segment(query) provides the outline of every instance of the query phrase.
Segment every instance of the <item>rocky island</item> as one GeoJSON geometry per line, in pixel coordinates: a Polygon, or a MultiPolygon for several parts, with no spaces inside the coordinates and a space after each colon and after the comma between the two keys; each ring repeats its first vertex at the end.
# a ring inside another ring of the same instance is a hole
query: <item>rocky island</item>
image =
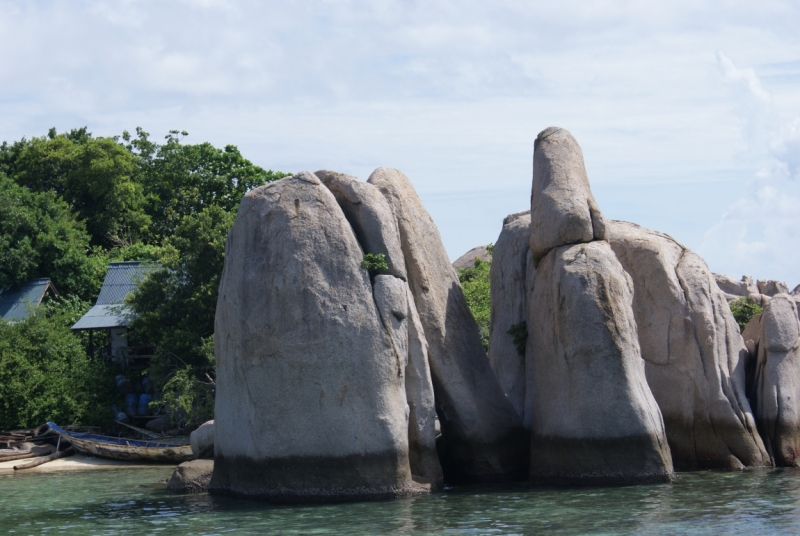
{"type": "MultiPolygon", "coordinates": [[[[671,481],[674,471],[796,465],[800,442],[798,391],[800,324],[796,296],[775,284],[757,286],[712,274],[702,259],[669,236],[628,222],[606,221],[592,194],[579,143],[565,130],[553,126],[541,132],[535,141],[530,211],[508,215],[494,247],[491,271],[491,320],[488,356],[436,227],[407,177],[395,169],[379,168],[365,181],[332,171],[302,172],[253,190],[244,196],[228,239],[216,313],[215,342],[217,385],[210,492],[280,502],[314,502],[396,497],[439,491],[444,483],[491,482],[523,479],[559,485],[592,484],[613,485],[671,481]],[[766,307],[741,334],[727,302],[746,295],[766,307]]],[[[486,249],[475,248],[473,258],[488,254],[486,249]]]]}

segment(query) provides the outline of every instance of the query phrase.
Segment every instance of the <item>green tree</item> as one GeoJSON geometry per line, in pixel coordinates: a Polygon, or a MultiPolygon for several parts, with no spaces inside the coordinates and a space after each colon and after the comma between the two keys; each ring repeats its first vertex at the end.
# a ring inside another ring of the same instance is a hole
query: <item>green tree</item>
{"type": "Polygon", "coordinates": [[[134,243],[147,228],[150,222],[144,211],[143,185],[135,182],[133,175],[137,168],[137,158],[113,138],[94,138],[83,128],[64,134],[56,134],[53,128],[46,137],[23,140],[10,146],[4,144],[0,149],[2,166],[17,183],[37,192],[53,192],[65,200],[68,205],[85,223],[93,244],[107,248],[134,243]]]}
{"type": "Polygon", "coordinates": [[[171,131],[166,137],[166,143],[160,145],[151,141],[147,132],[138,127],[133,137],[126,131],[122,136],[130,152],[138,157],[138,180],[144,187],[147,194],[147,213],[152,220],[152,240],[173,235],[185,216],[197,214],[207,207],[215,206],[229,212],[237,209],[242,196],[249,190],[288,175],[284,173],[265,170],[245,159],[234,145],[227,145],[222,150],[208,143],[191,145],[181,143],[187,132],[171,131]]]}
{"type": "Polygon", "coordinates": [[[89,246],[90,238],[81,222],[76,221],[65,202],[52,192],[31,192],[0,173],[0,290],[20,286],[30,279],[40,277],[50,277],[59,292],[66,295],[75,294],[88,301],[94,296],[101,285],[107,262],[103,255],[92,253],[89,246]]]}
{"type": "Polygon", "coordinates": [[[743,332],[746,326],[755,315],[762,313],[762,308],[748,298],[740,298],[729,303],[729,306],[733,315],[739,326],[741,332],[743,332]]]}
{"type": "Polygon", "coordinates": [[[224,251],[227,234],[236,215],[219,207],[211,206],[197,214],[184,217],[173,236],[167,239],[160,260],[162,267],[150,275],[130,298],[130,303],[138,315],[132,326],[139,339],[154,343],[164,351],[177,356],[188,365],[206,366],[208,362],[208,356],[204,349],[204,340],[213,335],[215,310],[219,283],[224,263],[224,251]]]}
{"type": "MultiPolygon", "coordinates": [[[[485,261],[475,258],[474,267],[458,270],[458,274],[467,303],[478,325],[484,349],[488,352],[489,340],[489,331],[491,315],[490,284],[490,276],[491,260],[485,261]]],[[[491,244],[488,249],[490,256],[492,252],[491,244]]]]}
{"type": "Polygon", "coordinates": [[[63,424],[99,424],[109,421],[109,405],[114,400],[113,374],[99,359],[89,356],[82,336],[71,332],[70,327],[88,308],[88,303],[67,299],[64,303],[51,302],[42,306],[31,316],[24,321],[9,323],[0,320],[0,429],[8,429],[37,426],[48,420],[63,424]]]}

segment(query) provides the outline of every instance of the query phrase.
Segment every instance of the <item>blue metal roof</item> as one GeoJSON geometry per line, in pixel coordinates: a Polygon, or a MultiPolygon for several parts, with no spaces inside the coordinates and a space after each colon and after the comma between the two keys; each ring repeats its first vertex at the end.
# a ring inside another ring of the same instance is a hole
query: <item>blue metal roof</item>
{"type": "Polygon", "coordinates": [[[28,281],[19,291],[7,291],[0,294],[0,316],[6,321],[21,320],[27,318],[39,306],[49,287],[56,296],[58,294],[48,278],[41,278],[28,281]]]}
{"type": "Polygon", "coordinates": [[[79,321],[72,326],[72,330],[93,329],[107,329],[127,326],[133,318],[133,314],[129,307],[124,304],[126,296],[135,290],[136,286],[152,271],[159,266],[155,263],[135,261],[128,262],[116,262],[110,264],[102,287],[96,303],[79,321]]]}

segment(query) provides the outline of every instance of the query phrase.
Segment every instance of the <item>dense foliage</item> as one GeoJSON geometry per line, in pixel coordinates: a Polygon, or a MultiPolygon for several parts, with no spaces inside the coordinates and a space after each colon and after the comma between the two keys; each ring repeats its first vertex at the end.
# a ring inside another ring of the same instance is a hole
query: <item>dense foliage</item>
{"type": "Polygon", "coordinates": [[[113,372],[98,358],[87,353],[86,339],[73,333],[69,328],[88,308],[88,304],[75,300],[67,300],[63,303],[52,302],[42,306],[24,321],[9,323],[0,320],[0,429],[38,426],[48,420],[66,424],[77,423],[103,424],[109,421],[108,407],[113,397],[113,372]]]}
{"type": "Polygon", "coordinates": [[[65,202],[53,192],[33,192],[0,174],[0,290],[17,287],[34,278],[50,277],[57,289],[67,295],[75,295],[85,300],[93,299],[100,287],[105,271],[106,263],[101,254],[89,249],[90,237],[65,202]]]}
{"type": "MultiPolygon", "coordinates": [[[[158,349],[147,373],[162,393],[161,403],[178,424],[190,424],[206,417],[213,404],[213,322],[226,238],[242,196],[253,188],[288,175],[263,169],[246,160],[234,145],[217,148],[208,143],[184,144],[185,132],[171,131],[160,144],[141,129],[115,137],[94,137],[85,127],[60,134],[53,129],[45,136],[0,144],[0,291],[17,288],[33,277],[50,277],[67,304],[94,302],[110,261],[147,260],[161,264],[128,300],[138,317],[129,330],[129,339],[154,345],[158,349]]],[[[66,375],[77,389],[103,393],[112,381],[87,364],[97,364],[86,343],[86,335],[71,332],[62,313],[39,314],[25,322],[4,326],[0,335],[1,347],[25,349],[1,354],[0,371],[13,376],[13,370],[35,370],[34,365],[23,363],[22,358],[34,360],[52,354],[53,369],[37,368],[38,381],[60,372],[58,363],[70,362],[79,378],[66,375]],[[46,322],[55,330],[52,341],[40,336],[46,322]]],[[[66,392],[68,383],[50,380],[52,387],[45,398],[24,396],[23,389],[3,391],[4,413],[0,428],[38,424],[45,418],[96,423],[109,411],[107,403],[66,392]],[[75,399],[73,407],[63,401],[75,399]]]]}
{"type": "Polygon", "coordinates": [[[739,299],[732,301],[729,306],[733,315],[739,326],[741,332],[743,332],[746,326],[755,315],[762,313],[762,308],[747,298],[739,298],[739,299]]]}
{"type": "MultiPolygon", "coordinates": [[[[490,286],[490,276],[491,260],[487,261],[476,259],[473,267],[458,270],[458,274],[467,303],[478,325],[484,349],[488,352],[489,340],[489,331],[491,315],[490,286]]],[[[493,247],[489,244],[488,251],[491,257],[493,247]]]]}

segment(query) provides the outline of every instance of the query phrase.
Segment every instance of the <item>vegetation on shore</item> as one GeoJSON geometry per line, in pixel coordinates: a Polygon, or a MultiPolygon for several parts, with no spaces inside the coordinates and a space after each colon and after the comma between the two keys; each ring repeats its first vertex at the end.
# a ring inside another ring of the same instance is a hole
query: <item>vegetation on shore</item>
{"type": "Polygon", "coordinates": [[[209,143],[185,144],[186,132],[171,131],[160,144],[140,128],[116,137],[94,137],[85,127],[64,133],[51,129],[47,135],[0,145],[0,290],[17,288],[32,278],[50,277],[61,298],[46,305],[22,322],[0,323],[0,428],[31,426],[50,419],[65,423],[104,424],[110,422],[110,405],[120,398],[112,380],[119,371],[99,358],[97,348],[104,343],[102,332],[95,332],[94,349],[89,346],[87,334],[68,329],[94,303],[110,261],[149,260],[161,264],[128,300],[137,316],[128,333],[129,341],[156,345],[156,356],[132,381],[147,373],[156,386],[157,400],[177,426],[198,424],[212,415],[214,383],[213,326],[218,284],[223,265],[225,241],[242,196],[248,191],[289,174],[262,169],[244,158],[235,146],[215,147],[209,143]]]}

